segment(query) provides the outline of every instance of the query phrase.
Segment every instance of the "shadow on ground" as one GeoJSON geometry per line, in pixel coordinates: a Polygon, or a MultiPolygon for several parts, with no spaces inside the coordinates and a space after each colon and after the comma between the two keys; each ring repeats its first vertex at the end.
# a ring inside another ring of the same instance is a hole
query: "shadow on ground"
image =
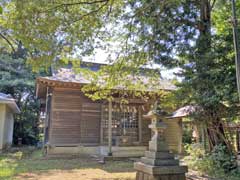
{"type": "Polygon", "coordinates": [[[135,172],[133,168],[133,161],[128,160],[114,161],[108,161],[104,164],[100,164],[95,158],[87,156],[76,157],[66,158],[62,157],[54,158],[47,158],[43,156],[41,150],[33,150],[19,149],[15,152],[11,152],[5,153],[0,156],[0,179],[12,179],[13,177],[19,179],[41,179],[45,180],[49,179],[53,180],[54,179],[58,180],[63,179],[84,179],[98,180],[102,179],[127,180],[134,179],[135,175],[135,172]]]}
{"type": "MultiPolygon", "coordinates": [[[[28,148],[23,148],[17,149],[13,151],[4,153],[0,155],[0,180],[10,180],[14,179],[21,180],[75,180],[73,179],[82,180],[135,180],[135,176],[136,174],[133,168],[133,161],[127,159],[119,161],[115,160],[115,161],[112,160],[108,161],[104,164],[100,164],[95,158],[87,156],[75,157],[61,157],[47,158],[43,156],[42,151],[27,147],[28,148]]],[[[210,178],[202,176],[198,176],[195,172],[189,172],[187,180],[210,180],[210,178]]]]}

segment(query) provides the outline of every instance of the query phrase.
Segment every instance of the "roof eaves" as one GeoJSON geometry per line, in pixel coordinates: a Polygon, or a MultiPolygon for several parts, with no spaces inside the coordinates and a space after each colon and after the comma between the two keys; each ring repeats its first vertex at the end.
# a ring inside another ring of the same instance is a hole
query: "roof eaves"
{"type": "Polygon", "coordinates": [[[5,104],[15,113],[19,114],[21,112],[19,108],[15,102],[15,101],[4,100],[0,100],[0,104],[5,104]]]}

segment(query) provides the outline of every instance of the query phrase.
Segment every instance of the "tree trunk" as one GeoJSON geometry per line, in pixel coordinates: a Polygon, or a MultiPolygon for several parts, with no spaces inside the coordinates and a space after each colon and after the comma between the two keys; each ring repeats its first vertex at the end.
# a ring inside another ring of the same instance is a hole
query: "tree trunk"
{"type": "MultiPolygon", "coordinates": [[[[201,63],[207,62],[210,60],[206,58],[211,48],[211,9],[210,5],[209,0],[201,0],[200,5],[200,21],[198,27],[199,33],[199,37],[197,43],[197,67],[203,67],[205,70],[205,66],[199,66],[203,64],[201,63]]],[[[200,70],[202,69],[197,69],[200,70]]]]}
{"type": "MultiPolygon", "coordinates": [[[[196,92],[201,95],[199,98],[206,94],[211,97],[211,92],[213,89],[212,82],[208,80],[209,75],[208,73],[211,69],[213,63],[211,59],[211,22],[211,8],[210,0],[200,0],[199,4],[200,8],[200,21],[198,27],[199,33],[199,37],[196,44],[197,48],[196,55],[196,72],[198,75],[198,81],[202,83],[206,84],[206,87],[196,85],[196,92]]],[[[209,118],[209,122],[207,122],[207,134],[209,142],[210,150],[215,146],[219,144],[223,144],[229,146],[226,140],[222,121],[218,116],[219,111],[215,108],[211,108],[216,106],[216,104],[208,105],[205,110],[209,118]]],[[[202,102],[200,98],[199,101],[205,108],[205,102],[202,102]]]]}

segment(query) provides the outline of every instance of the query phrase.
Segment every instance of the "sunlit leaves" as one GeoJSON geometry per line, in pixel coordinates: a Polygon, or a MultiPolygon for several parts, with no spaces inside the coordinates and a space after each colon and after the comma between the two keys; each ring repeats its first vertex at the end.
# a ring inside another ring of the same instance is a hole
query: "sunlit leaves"
{"type": "MultiPolygon", "coordinates": [[[[24,1],[14,0],[5,3],[4,6],[5,11],[3,15],[0,19],[1,25],[6,29],[11,31],[11,35],[15,37],[15,39],[21,40],[29,52],[29,61],[33,66],[35,71],[39,67],[48,66],[57,59],[61,58],[62,54],[69,57],[77,56],[79,57],[91,54],[95,45],[95,41],[98,36],[101,37],[103,34],[102,28],[104,28],[110,10],[114,9],[112,0],[86,1],[65,1],[61,0],[53,1],[30,1],[26,0],[24,1]]],[[[119,6],[119,1],[115,6],[119,6]]]]}

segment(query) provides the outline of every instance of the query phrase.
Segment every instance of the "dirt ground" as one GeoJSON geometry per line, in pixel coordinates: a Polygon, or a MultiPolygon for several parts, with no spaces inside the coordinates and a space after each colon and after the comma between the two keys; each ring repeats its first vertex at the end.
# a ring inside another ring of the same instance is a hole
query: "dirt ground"
{"type": "MultiPolygon", "coordinates": [[[[136,172],[133,168],[133,159],[127,159],[119,161],[109,160],[102,164],[96,158],[92,157],[77,157],[65,158],[61,157],[49,158],[43,157],[42,152],[39,150],[20,149],[14,153],[14,152],[5,153],[0,156],[0,180],[66,180],[135,180],[136,172]]],[[[191,171],[187,174],[187,180],[211,180],[210,178],[198,175],[197,172],[191,171]]]]}
{"type": "Polygon", "coordinates": [[[36,173],[24,173],[19,175],[16,179],[21,180],[134,180],[135,176],[135,174],[134,172],[130,172],[124,173],[125,172],[118,173],[114,173],[110,172],[110,173],[100,169],[83,169],[79,170],[77,169],[75,170],[54,170],[36,173]]]}
{"type": "MultiPolygon", "coordinates": [[[[18,175],[16,179],[19,180],[134,180],[135,178],[135,172],[125,173],[124,172],[118,173],[110,173],[100,169],[93,169],[79,170],[75,169],[77,170],[57,170],[45,171],[37,173],[25,173],[18,175]]],[[[187,180],[211,180],[207,177],[201,176],[199,176],[194,172],[190,172],[187,176],[187,180]]]]}

